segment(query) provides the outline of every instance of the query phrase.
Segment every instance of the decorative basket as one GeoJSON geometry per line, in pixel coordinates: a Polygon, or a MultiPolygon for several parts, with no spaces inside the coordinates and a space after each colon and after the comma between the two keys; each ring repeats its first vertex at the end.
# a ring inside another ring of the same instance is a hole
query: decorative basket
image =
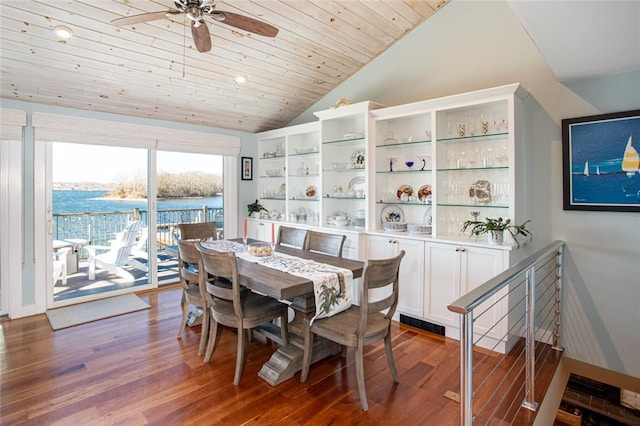
{"type": "Polygon", "coordinates": [[[265,243],[259,242],[261,243],[253,243],[249,245],[249,253],[254,256],[259,257],[264,257],[272,255],[272,249],[269,243],[265,243]]]}
{"type": "Polygon", "coordinates": [[[382,224],[383,230],[388,231],[399,232],[403,232],[407,231],[407,224],[404,222],[383,222],[382,224]]]}

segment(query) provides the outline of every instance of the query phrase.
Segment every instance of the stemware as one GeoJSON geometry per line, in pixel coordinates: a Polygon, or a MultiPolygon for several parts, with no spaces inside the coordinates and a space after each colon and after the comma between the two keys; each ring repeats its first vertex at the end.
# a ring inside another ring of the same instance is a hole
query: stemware
{"type": "Polygon", "coordinates": [[[412,169],[412,168],[414,164],[414,162],[412,161],[405,161],[405,165],[406,165],[408,169],[412,169]]]}

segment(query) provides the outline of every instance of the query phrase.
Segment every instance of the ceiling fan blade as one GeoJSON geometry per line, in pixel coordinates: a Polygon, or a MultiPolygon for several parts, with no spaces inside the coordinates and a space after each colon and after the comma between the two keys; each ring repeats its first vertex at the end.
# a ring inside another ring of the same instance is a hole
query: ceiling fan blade
{"type": "Polygon", "coordinates": [[[116,19],[112,20],[111,23],[115,25],[122,26],[146,22],[162,19],[170,15],[184,13],[177,10],[172,9],[168,11],[162,11],[145,13],[116,19]]]}
{"type": "Polygon", "coordinates": [[[275,37],[279,32],[278,28],[264,22],[245,16],[230,12],[219,11],[215,10],[210,14],[213,19],[226,24],[249,32],[268,37],[275,37]]]}
{"type": "Polygon", "coordinates": [[[202,21],[192,21],[191,25],[192,31],[192,36],[197,49],[200,52],[206,52],[210,51],[212,47],[210,34],[205,22],[201,20],[202,21]]]}

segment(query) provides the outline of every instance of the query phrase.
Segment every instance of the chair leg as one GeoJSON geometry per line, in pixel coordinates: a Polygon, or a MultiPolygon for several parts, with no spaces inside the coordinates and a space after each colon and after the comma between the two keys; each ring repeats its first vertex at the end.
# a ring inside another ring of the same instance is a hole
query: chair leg
{"type": "Polygon", "coordinates": [[[288,344],[288,318],[287,311],[285,310],[283,315],[281,318],[281,332],[282,346],[284,346],[288,344]]]}
{"type": "Polygon", "coordinates": [[[368,404],[365,386],[364,366],[363,353],[363,345],[359,343],[356,348],[355,354],[356,370],[358,389],[358,391],[362,409],[364,411],[368,411],[368,404]]]}
{"type": "Polygon", "coordinates": [[[217,336],[218,326],[217,322],[212,315],[210,315],[209,332],[209,336],[205,355],[204,360],[205,364],[209,362],[215,349],[217,336]]]}
{"type": "Polygon", "coordinates": [[[238,386],[242,375],[244,356],[244,350],[245,334],[241,328],[239,327],[237,335],[238,340],[237,345],[237,352],[236,367],[234,379],[234,385],[238,386]]]}
{"type": "Polygon", "coordinates": [[[312,353],[313,343],[313,334],[311,328],[308,324],[308,319],[304,319],[305,325],[304,347],[301,374],[300,381],[303,382],[307,381],[310,366],[312,353]]]}
{"type": "Polygon", "coordinates": [[[391,339],[390,332],[388,332],[384,339],[387,358],[390,369],[395,383],[399,383],[399,377],[395,365],[392,350],[391,339]]]}
{"type": "Polygon", "coordinates": [[[208,309],[205,307],[203,310],[203,314],[201,330],[200,342],[198,350],[198,356],[202,355],[205,350],[205,347],[209,333],[209,319],[210,315],[208,309]]]}
{"type": "Polygon", "coordinates": [[[179,338],[181,337],[185,329],[188,315],[189,305],[186,301],[186,297],[184,291],[183,289],[183,291],[181,301],[181,306],[183,314],[177,336],[179,338]]]}

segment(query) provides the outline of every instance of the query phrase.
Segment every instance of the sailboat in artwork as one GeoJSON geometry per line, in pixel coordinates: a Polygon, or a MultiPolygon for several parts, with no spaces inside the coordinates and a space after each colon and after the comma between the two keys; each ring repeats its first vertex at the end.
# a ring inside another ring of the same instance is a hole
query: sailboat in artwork
{"type": "Polygon", "coordinates": [[[623,172],[625,172],[629,177],[633,176],[636,172],[640,173],[640,156],[636,150],[632,145],[632,137],[630,134],[624,153],[621,167],[623,172]]]}
{"type": "Polygon", "coordinates": [[[588,159],[585,163],[583,174],[585,176],[589,176],[589,163],[588,159]]]}
{"type": "Polygon", "coordinates": [[[596,168],[596,175],[600,175],[601,174],[600,171],[599,165],[597,165],[596,168]]]}

